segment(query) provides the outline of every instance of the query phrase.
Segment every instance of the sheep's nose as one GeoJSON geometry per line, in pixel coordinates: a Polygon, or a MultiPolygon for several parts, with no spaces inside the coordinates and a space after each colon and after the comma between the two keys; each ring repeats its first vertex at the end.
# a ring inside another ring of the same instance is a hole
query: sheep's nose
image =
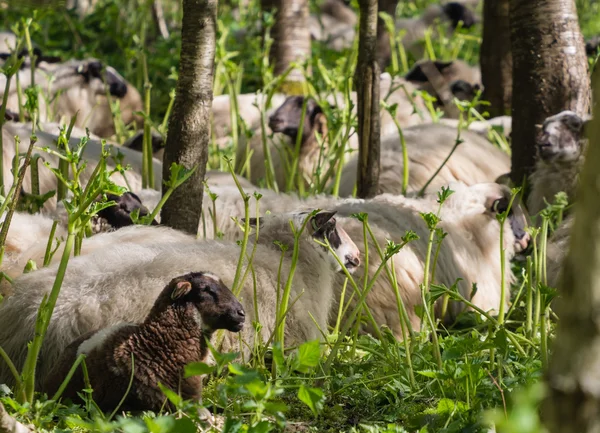
{"type": "Polygon", "coordinates": [[[269,119],[269,126],[274,132],[278,132],[281,130],[284,123],[283,119],[277,116],[271,116],[269,119]]]}
{"type": "Polygon", "coordinates": [[[110,86],[109,91],[111,95],[121,98],[125,96],[127,92],[127,87],[124,83],[118,82],[114,82],[110,84],[110,86]]]}
{"type": "Polygon", "coordinates": [[[242,318],[245,318],[245,311],[243,309],[239,309],[237,312],[237,315],[242,318]]]}
{"type": "Polygon", "coordinates": [[[359,266],[360,262],[360,260],[358,256],[347,254],[345,257],[346,263],[345,263],[347,268],[355,268],[359,266]]]}

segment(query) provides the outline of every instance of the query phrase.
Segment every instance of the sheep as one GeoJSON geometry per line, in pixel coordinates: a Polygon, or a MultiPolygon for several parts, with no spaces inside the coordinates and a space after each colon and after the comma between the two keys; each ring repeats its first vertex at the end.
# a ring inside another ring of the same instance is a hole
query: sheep
{"type": "MultiPolygon", "coordinates": [[[[87,243],[104,240],[104,246],[91,254],[79,256],[70,260],[42,349],[37,370],[38,383],[43,382],[65,347],[73,340],[90,331],[115,325],[123,321],[141,321],[151,309],[153,300],[169,280],[169,275],[186,273],[193,269],[208,269],[220,276],[228,287],[233,287],[234,273],[240,254],[239,245],[230,241],[202,241],[166,228],[134,226],[88,238],[87,243]],[[134,242],[120,242],[121,238],[135,238],[134,242]]],[[[321,246],[313,241],[327,239],[348,270],[353,271],[360,263],[358,249],[342,228],[338,226],[332,212],[322,211],[310,217],[298,244],[299,258],[295,270],[290,298],[297,301],[291,306],[287,317],[286,344],[290,345],[319,338],[320,334],[308,312],[312,314],[319,327],[326,329],[330,305],[333,297],[333,281],[336,273],[342,270],[337,261],[321,246]]],[[[239,297],[246,310],[249,322],[260,321],[262,328],[258,337],[265,343],[275,328],[275,308],[279,281],[285,281],[290,273],[293,238],[290,219],[298,230],[308,217],[308,212],[263,217],[259,222],[260,230],[252,265],[253,273],[244,280],[239,297]],[[281,251],[274,240],[289,246],[280,263],[281,251]],[[253,304],[255,285],[256,280],[257,304],[253,304]],[[258,308],[258,317],[253,309],[258,308]]],[[[17,277],[14,282],[15,293],[0,304],[0,344],[17,366],[21,366],[26,356],[27,343],[33,336],[35,319],[41,299],[49,292],[56,277],[57,265],[17,277]]],[[[242,337],[246,341],[241,351],[247,356],[254,340],[254,329],[245,329],[242,337]]],[[[0,383],[12,383],[8,369],[2,364],[0,368],[0,383]]],[[[239,343],[226,338],[222,347],[239,349],[239,343]]]]}
{"type": "Polygon", "coordinates": [[[0,53],[9,53],[13,52],[16,48],[17,44],[17,37],[11,32],[0,32],[0,53]]]}
{"type": "MultiPolygon", "coordinates": [[[[468,187],[459,183],[449,185],[454,192],[442,208],[440,227],[447,235],[442,242],[437,262],[434,283],[451,287],[460,278],[457,286],[460,293],[484,311],[498,311],[501,302],[508,302],[510,294],[507,286],[506,299],[500,300],[501,273],[499,224],[496,219],[497,213],[506,211],[511,191],[506,187],[495,184],[480,184],[468,187]],[[477,283],[477,292],[470,298],[473,283],[477,283]]],[[[437,211],[438,203],[432,198],[409,202],[403,197],[384,195],[371,200],[348,202],[333,207],[338,213],[338,219],[355,241],[360,250],[364,251],[363,227],[361,222],[347,217],[355,213],[368,212],[370,225],[380,246],[384,247],[388,239],[398,243],[407,230],[414,230],[420,238],[409,243],[392,257],[400,295],[406,307],[409,319],[413,327],[418,329],[420,321],[414,307],[422,304],[419,285],[423,280],[429,230],[418,212],[437,211]]],[[[380,275],[365,301],[378,325],[387,325],[396,337],[402,339],[402,333],[394,290],[387,275],[380,275]]],[[[509,262],[516,252],[522,251],[527,245],[530,236],[525,232],[525,218],[520,207],[515,202],[512,212],[504,226],[504,245],[508,286],[513,280],[509,262]]],[[[381,262],[373,243],[369,240],[369,262],[368,277],[372,278],[381,262]]],[[[447,324],[466,308],[457,302],[450,304],[448,314],[444,319],[447,324]]],[[[342,281],[338,278],[336,299],[339,303],[342,281]]],[[[363,331],[373,333],[373,329],[370,324],[364,324],[363,331]]],[[[361,264],[355,275],[362,276],[365,271],[361,264]]],[[[436,315],[441,315],[441,304],[436,303],[436,315]]],[[[338,311],[335,304],[333,311],[338,311]]]]}
{"type": "Polygon", "coordinates": [[[329,48],[338,51],[351,47],[356,35],[356,25],[358,21],[356,13],[350,7],[346,5],[340,0],[326,0],[319,7],[319,15],[309,15],[309,29],[312,39],[321,41],[326,43],[329,48]]]}
{"type": "MultiPolygon", "coordinates": [[[[49,375],[42,389],[50,395],[56,393],[77,357],[84,353],[94,401],[102,411],[107,412],[118,408],[128,411],[149,410],[159,413],[166,401],[168,410],[175,410],[159,388],[159,383],[180,394],[183,399],[201,402],[202,376],[184,377],[184,368],[188,363],[205,361],[210,353],[207,342],[218,328],[238,333],[243,327],[245,319],[244,309],[228,287],[214,274],[207,272],[193,272],[173,279],[159,294],[143,323],[122,323],[115,326],[94,331],[81,336],[68,345],[49,375]]],[[[71,379],[62,396],[74,400],[86,385],[80,368],[76,375],[71,379]]]]}
{"type": "MultiPolygon", "coordinates": [[[[19,136],[21,140],[19,146],[19,154],[27,150],[32,130],[30,123],[7,122],[2,126],[3,142],[3,161],[4,185],[12,185],[12,177],[11,173],[12,161],[15,155],[15,136],[19,136]]],[[[107,146],[112,156],[116,158],[119,153],[124,155],[123,166],[131,165],[132,169],[123,174],[115,173],[111,176],[111,180],[121,186],[125,186],[134,191],[142,188],[141,174],[143,161],[141,153],[123,147],[107,146]]],[[[90,138],[84,150],[83,157],[89,162],[80,177],[82,183],[87,183],[101,154],[101,142],[90,138]]],[[[45,131],[36,131],[37,141],[36,146],[56,149],[56,141],[60,126],[56,124],[44,124],[45,131]]],[[[42,164],[38,164],[40,176],[40,193],[44,194],[57,188],[57,180],[55,175],[42,164]]],[[[161,188],[162,163],[153,159],[153,168],[155,176],[154,188],[161,188]]],[[[82,131],[74,129],[69,144],[73,150],[79,145],[79,138],[85,136],[82,131]]],[[[45,161],[53,167],[58,167],[58,157],[49,153],[39,152],[45,161]]],[[[44,211],[50,211],[56,208],[56,196],[47,200],[44,206],[44,211]]],[[[23,189],[27,192],[31,191],[31,177],[27,174],[23,183],[23,189]]],[[[115,165],[110,158],[107,162],[108,168],[112,169],[115,165]]]]}
{"type": "MultiPolygon", "coordinates": [[[[2,263],[2,271],[12,277],[21,273],[27,261],[25,258],[25,252],[35,246],[39,249],[43,250],[42,257],[43,258],[49,235],[51,231],[54,220],[46,215],[38,214],[30,214],[22,212],[15,212],[12,217],[5,245],[5,254],[2,263]],[[17,268],[21,270],[17,273],[10,271],[17,268]]],[[[61,225],[57,225],[55,237],[61,237],[66,235],[66,229],[61,225]]],[[[0,288],[0,294],[7,295],[5,289],[0,288]]],[[[6,214],[0,217],[0,222],[4,223],[6,214]]],[[[39,261],[36,264],[41,265],[39,261]]]]}
{"type": "MultiPolygon", "coordinates": [[[[60,207],[50,215],[14,212],[7,236],[7,253],[3,262],[3,270],[9,277],[14,278],[21,274],[29,260],[33,260],[38,267],[42,267],[54,220],[58,220],[53,239],[63,239],[67,233],[67,223],[68,215],[64,207],[60,207]]],[[[136,194],[127,191],[122,195],[106,194],[107,201],[115,201],[114,205],[100,210],[96,216],[92,218],[92,233],[98,233],[120,229],[134,224],[131,215],[136,209],[140,218],[150,213],[136,194]]],[[[60,260],[64,244],[60,244],[53,255],[50,264],[60,260]]],[[[0,291],[4,296],[10,293],[9,287],[0,287],[0,291]]],[[[88,250],[86,242],[83,247],[84,252],[88,250]]],[[[156,220],[152,220],[151,225],[157,225],[156,220]]]]}
{"type": "MultiPolygon", "coordinates": [[[[488,137],[489,132],[493,129],[500,131],[506,137],[510,137],[512,129],[512,120],[511,116],[499,116],[494,118],[478,121],[474,121],[469,124],[468,129],[481,135],[488,137]]],[[[438,122],[458,129],[460,121],[457,119],[442,118],[438,122]]]]}
{"type": "MultiPolygon", "coordinates": [[[[443,283],[450,287],[458,277],[465,279],[458,286],[463,296],[469,298],[472,283],[478,283],[478,290],[472,300],[478,308],[497,311],[500,305],[500,262],[499,225],[496,219],[497,214],[506,210],[510,195],[508,187],[491,183],[468,186],[461,183],[454,183],[449,185],[454,192],[442,207],[440,227],[449,234],[444,240],[440,254],[436,283],[443,283]]],[[[281,209],[302,209],[326,206],[335,210],[338,223],[351,233],[351,237],[364,253],[364,243],[361,223],[349,217],[356,213],[365,212],[369,214],[369,222],[382,248],[388,239],[398,242],[408,229],[413,230],[420,236],[420,240],[411,242],[394,259],[401,294],[409,312],[411,323],[416,327],[420,322],[413,308],[421,302],[417,284],[423,279],[424,256],[427,247],[428,229],[418,212],[437,212],[439,205],[434,194],[429,194],[422,198],[412,198],[389,194],[384,194],[368,200],[338,198],[323,196],[312,197],[302,200],[292,195],[280,194],[267,190],[257,190],[263,195],[259,203],[261,214],[268,211],[277,212],[281,209]]],[[[388,325],[397,337],[401,336],[392,286],[388,280],[381,276],[374,294],[366,299],[378,323],[388,325]]],[[[243,216],[243,208],[237,192],[230,188],[217,188],[212,191],[219,196],[216,201],[217,222],[226,239],[235,240],[242,236],[235,223],[228,222],[230,216],[243,216]]],[[[524,229],[527,222],[522,207],[516,200],[504,229],[505,250],[507,263],[515,253],[523,251],[528,244],[529,236],[524,229]]],[[[369,244],[369,274],[371,278],[380,262],[373,244],[369,244]]],[[[461,304],[452,304],[446,320],[453,320],[463,309],[461,304]]],[[[337,318],[337,308],[334,304],[330,318],[337,318]]],[[[252,199],[250,213],[255,214],[256,210],[252,199]]],[[[507,270],[507,282],[512,281],[512,274],[507,270]]],[[[339,289],[344,282],[340,280],[334,287],[339,289]]],[[[366,331],[372,332],[373,328],[365,327],[366,331]]],[[[363,275],[362,269],[356,275],[363,275]]],[[[336,296],[341,297],[338,290],[336,296]]]]}
{"type": "MultiPolygon", "coordinates": [[[[461,181],[468,185],[493,181],[502,174],[510,171],[510,157],[476,133],[467,130],[460,133],[460,137],[463,141],[456,149],[448,161],[429,185],[429,190],[438,190],[441,186],[454,181],[461,181]]],[[[457,130],[450,126],[439,124],[425,124],[406,128],[403,132],[409,159],[409,181],[407,187],[408,192],[418,192],[434,174],[451,151],[457,139],[457,130]]],[[[381,141],[380,192],[402,194],[402,187],[403,160],[399,136],[389,137],[381,141]]],[[[340,185],[339,194],[343,197],[352,195],[356,181],[358,158],[354,156],[343,168],[340,185]]]]}
{"type": "Polygon", "coordinates": [[[573,112],[567,110],[547,118],[542,126],[538,126],[539,132],[536,142],[537,154],[535,169],[529,179],[531,188],[527,203],[530,214],[535,215],[546,207],[546,202],[552,202],[556,193],[565,191],[571,204],[575,200],[579,174],[583,166],[587,140],[583,132],[586,122],[590,119],[583,119],[573,112]]]}
{"type": "MultiPolygon", "coordinates": [[[[395,23],[396,33],[405,32],[401,41],[405,50],[413,56],[417,60],[422,58],[424,54],[424,49],[423,42],[426,30],[434,25],[438,21],[443,24],[448,24],[448,37],[452,34],[461,22],[463,28],[470,28],[476,24],[479,20],[473,12],[463,4],[456,2],[447,2],[449,3],[431,5],[424,11],[420,17],[414,18],[396,18],[395,23]]],[[[384,68],[389,64],[391,57],[391,49],[388,38],[387,32],[379,37],[378,52],[378,57],[381,67],[384,68]]]]}
{"type": "MultiPolygon", "coordinates": [[[[483,90],[483,85],[481,75],[481,69],[477,66],[471,66],[461,60],[454,60],[446,62],[439,61],[424,60],[416,63],[410,71],[404,77],[407,81],[437,98],[438,105],[442,106],[446,103],[438,93],[440,86],[449,90],[453,96],[460,100],[465,100],[470,101],[474,99],[478,91],[483,90]],[[425,64],[434,65],[442,79],[439,84],[430,82],[430,77],[423,70],[425,64]]],[[[445,113],[448,115],[452,113],[445,113]]]]}
{"type": "MultiPolygon", "coordinates": [[[[431,120],[422,98],[415,96],[412,103],[406,96],[414,93],[415,89],[411,84],[400,78],[393,78],[386,73],[381,76],[380,84],[382,99],[389,105],[397,104],[396,119],[392,118],[387,110],[381,109],[381,136],[385,137],[398,134],[396,122],[402,127],[414,125],[431,120]]],[[[291,96],[270,116],[269,127],[276,135],[272,140],[267,137],[275,174],[275,180],[280,187],[285,186],[286,172],[284,165],[285,154],[293,154],[297,135],[300,128],[301,113],[305,98],[301,96],[291,96]]],[[[328,159],[329,145],[327,141],[327,120],[321,106],[310,98],[306,103],[305,121],[302,130],[299,159],[299,171],[309,184],[318,166],[324,174],[328,167],[328,159]],[[320,141],[316,139],[315,132],[324,138],[320,141]]],[[[265,155],[262,134],[258,133],[246,144],[242,143],[237,149],[236,158],[236,171],[240,172],[247,160],[248,152],[252,151],[250,162],[250,181],[255,184],[266,177],[265,155]]],[[[358,149],[358,139],[352,128],[346,148],[354,150],[358,149]]],[[[350,98],[356,108],[356,95],[353,91],[350,98]]],[[[331,98],[331,102],[342,101],[342,96],[331,98]]]]}
{"type": "MultiPolygon", "coordinates": [[[[267,119],[271,111],[271,107],[276,107],[282,104],[286,98],[284,94],[275,93],[268,102],[266,94],[240,94],[236,96],[236,102],[239,114],[249,130],[258,131],[261,127],[261,118],[263,111],[267,119]]],[[[212,107],[212,132],[219,146],[224,147],[227,142],[227,137],[231,136],[232,131],[231,120],[231,113],[232,111],[230,95],[220,95],[213,98],[212,107]]]]}
{"type": "MultiPolygon", "coordinates": [[[[42,93],[38,99],[39,105],[40,121],[58,121],[62,118],[68,121],[77,114],[76,126],[83,128],[88,127],[92,133],[106,138],[115,134],[114,121],[109,102],[106,96],[107,92],[119,100],[122,121],[126,124],[134,122],[141,127],[142,119],[135,113],[143,110],[142,100],[139,92],[112,67],[104,65],[96,59],[72,60],[62,63],[38,62],[35,67],[35,83],[41,87],[42,93]]],[[[18,73],[21,87],[26,89],[31,83],[31,64],[24,64],[18,73]]],[[[7,107],[15,112],[19,110],[17,88],[13,84],[7,102],[7,107]]],[[[4,92],[6,77],[2,76],[0,80],[0,96],[4,92]]]]}

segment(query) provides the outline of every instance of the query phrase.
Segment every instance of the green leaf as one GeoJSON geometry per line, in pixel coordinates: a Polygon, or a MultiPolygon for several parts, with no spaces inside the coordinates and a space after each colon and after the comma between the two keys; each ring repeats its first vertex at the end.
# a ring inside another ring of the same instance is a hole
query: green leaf
{"type": "Polygon", "coordinates": [[[317,388],[307,387],[302,383],[298,391],[298,398],[308,406],[311,410],[316,417],[323,407],[324,397],[322,390],[317,388]]]}
{"type": "Polygon", "coordinates": [[[273,361],[274,361],[277,368],[277,371],[282,371],[285,365],[285,361],[282,348],[281,349],[281,344],[280,342],[276,342],[273,346],[272,351],[273,357],[273,361]]]}
{"type": "Polygon", "coordinates": [[[201,362],[195,362],[189,364],[185,366],[184,371],[184,379],[192,376],[196,376],[210,374],[215,370],[215,366],[211,366],[205,363],[201,362]]]}
{"type": "Polygon", "coordinates": [[[311,368],[317,366],[320,360],[320,345],[318,340],[314,340],[309,342],[304,343],[299,347],[298,352],[298,363],[297,370],[304,372],[308,371],[311,368]]]}
{"type": "Polygon", "coordinates": [[[169,401],[177,407],[180,407],[183,401],[181,397],[176,393],[170,389],[166,387],[159,382],[158,385],[160,389],[165,395],[169,401]]]}
{"type": "Polygon", "coordinates": [[[273,426],[267,421],[260,421],[259,423],[252,427],[247,431],[250,433],[266,433],[272,430],[273,426]]]}

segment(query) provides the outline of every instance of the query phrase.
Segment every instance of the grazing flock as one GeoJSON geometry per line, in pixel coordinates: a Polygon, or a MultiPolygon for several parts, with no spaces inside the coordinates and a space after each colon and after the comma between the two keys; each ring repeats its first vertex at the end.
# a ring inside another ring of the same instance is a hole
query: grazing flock
{"type": "MultiPolygon", "coordinates": [[[[420,91],[428,92],[444,105],[444,90],[459,100],[472,100],[482,87],[479,69],[460,61],[420,61],[403,77],[381,76],[381,96],[387,105],[397,104],[395,111],[381,110],[381,164],[380,195],[370,199],[352,198],[356,185],[358,137],[349,122],[344,139],[330,134],[332,111],[347,109],[355,117],[356,95],[329,95],[323,99],[273,94],[269,106],[263,94],[240,94],[235,102],[248,133],[240,138],[234,160],[240,186],[248,193],[260,193],[260,200],[250,199],[248,250],[252,254],[238,269],[246,206],[230,174],[207,170],[206,185],[215,201],[205,194],[198,238],[160,225],[160,214],[147,226],[135,224],[132,215],[147,216],[161,201],[163,139],[153,134],[155,184],[150,188],[142,188],[142,135],[139,131],[125,143],[110,142],[116,127],[111,104],[119,103],[119,121],[137,131],[143,127],[141,94],[114,69],[96,59],[64,60],[36,52],[35,63],[24,49],[18,77],[24,89],[34,80],[45,94],[39,109],[37,146],[55,149],[60,127],[78,113],[69,144],[74,147],[89,129],[90,137],[84,156],[89,162],[78,178],[84,185],[90,180],[105,137],[109,142],[109,167],[130,164],[131,170],[113,172],[111,181],[129,190],[121,196],[107,195],[116,204],[100,211],[93,234],[84,240],[77,256],[70,259],[36,369],[36,388],[53,395],[79,355],[85,354],[95,401],[103,411],[117,407],[131,379],[131,390],[121,408],[135,410],[160,409],[165,401],[159,382],[189,399],[200,399],[201,377],[182,378],[183,367],[190,362],[211,360],[207,342],[219,328],[228,331],[211,341],[222,351],[238,351],[245,362],[257,355],[256,346],[271,343],[278,326],[278,310],[284,288],[290,291],[284,333],[286,347],[323,337],[340,320],[349,319],[357,300],[345,279],[352,276],[359,286],[375,281],[365,299],[369,318],[361,322],[360,332],[374,334],[385,324],[398,339],[403,339],[403,313],[413,330],[421,327],[422,286],[427,269],[430,228],[423,214],[435,213],[445,236],[438,247],[433,283],[453,287],[479,309],[493,313],[510,304],[511,260],[529,247],[528,226],[561,190],[573,201],[586,146],[585,119],[567,111],[550,116],[539,128],[536,166],[527,203],[521,203],[508,187],[496,182],[510,172],[510,156],[487,139],[492,129],[510,137],[510,116],[473,122],[465,129],[457,119],[433,120],[420,91]],[[338,193],[304,196],[263,188],[267,177],[266,150],[271,156],[275,183],[283,190],[290,171],[289,159],[297,151],[299,184],[306,189],[326,180],[323,190],[338,193]],[[388,243],[402,244],[409,230],[416,234],[384,263],[388,243]],[[454,192],[440,205],[438,192],[446,187],[454,192]],[[356,215],[367,215],[371,232],[365,237],[365,222],[356,215]],[[431,84],[431,71],[443,79],[441,83],[431,84]],[[328,169],[337,175],[323,178],[328,169]]],[[[50,236],[63,240],[67,232],[65,207],[52,196],[37,214],[15,212],[6,239],[2,271],[8,278],[0,281],[0,346],[20,369],[34,334],[38,307],[54,284],[64,243],[58,242],[54,254],[43,267],[50,236]],[[29,260],[36,262],[38,270],[23,273],[29,260]]],[[[420,18],[396,20],[397,31],[405,31],[404,48],[417,58],[422,57],[424,31],[438,21],[451,32],[459,26],[470,27],[479,21],[469,4],[452,2],[429,7],[420,18]]],[[[356,14],[340,0],[326,0],[310,22],[311,37],[338,51],[348,47],[355,38],[356,14]]],[[[23,118],[16,87],[11,85],[2,133],[4,185],[11,186],[13,159],[27,149],[32,129],[31,119],[23,118]]],[[[548,283],[556,286],[574,217],[567,210],[565,220],[552,235],[548,247],[548,283]]],[[[226,147],[232,133],[230,96],[214,97],[212,127],[215,144],[226,147]]],[[[455,300],[445,308],[441,299],[435,305],[434,315],[448,325],[470,308],[455,300]]],[[[57,190],[58,179],[46,165],[38,164],[40,194],[57,190]]],[[[14,34],[0,33],[0,55],[6,60],[17,46],[14,34]]],[[[85,382],[79,369],[62,396],[76,399],[85,382]]],[[[14,379],[5,363],[0,362],[0,383],[13,384],[14,379]]],[[[48,165],[56,168],[59,159],[54,153],[40,152],[48,165]]],[[[32,177],[26,175],[21,192],[32,193],[32,177]]],[[[381,46],[380,62],[389,62],[389,46],[381,46]]]]}

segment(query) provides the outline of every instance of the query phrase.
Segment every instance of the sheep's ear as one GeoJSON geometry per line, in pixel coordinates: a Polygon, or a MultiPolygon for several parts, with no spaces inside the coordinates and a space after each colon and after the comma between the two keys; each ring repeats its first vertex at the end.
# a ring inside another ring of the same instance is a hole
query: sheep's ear
{"type": "Polygon", "coordinates": [[[441,72],[452,65],[454,63],[451,61],[447,62],[439,61],[434,61],[434,64],[440,73],[441,72]]]}
{"type": "Polygon", "coordinates": [[[319,229],[325,225],[326,223],[330,221],[337,212],[338,211],[322,211],[313,216],[312,220],[312,224],[315,231],[319,229]]]}
{"type": "Polygon", "coordinates": [[[172,293],[171,298],[172,300],[176,300],[186,295],[190,292],[192,288],[192,284],[188,281],[181,281],[177,283],[175,288],[172,293]]]}
{"type": "MultiPolygon", "coordinates": [[[[254,217],[248,219],[250,227],[256,227],[257,225],[260,227],[262,227],[264,222],[262,217],[256,218],[252,218],[254,217]]],[[[245,218],[242,218],[241,221],[244,222],[245,222],[245,218]]]]}

